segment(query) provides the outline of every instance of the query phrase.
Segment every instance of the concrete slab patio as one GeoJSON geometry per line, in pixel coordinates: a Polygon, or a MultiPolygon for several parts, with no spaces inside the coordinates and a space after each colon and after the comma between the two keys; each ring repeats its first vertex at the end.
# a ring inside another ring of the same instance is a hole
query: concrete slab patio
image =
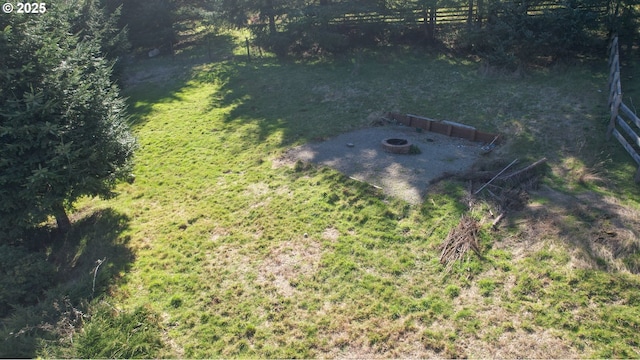
{"type": "Polygon", "coordinates": [[[467,170],[480,158],[483,144],[466,140],[428,132],[419,132],[414,128],[394,125],[362,129],[342,134],[322,142],[306,144],[289,150],[284,157],[294,161],[299,160],[329,166],[353,178],[382,188],[385,193],[405,200],[413,204],[421,203],[430,181],[446,172],[457,172],[467,170]],[[380,143],[386,138],[403,138],[418,146],[421,154],[392,154],[384,151],[380,143]]]}

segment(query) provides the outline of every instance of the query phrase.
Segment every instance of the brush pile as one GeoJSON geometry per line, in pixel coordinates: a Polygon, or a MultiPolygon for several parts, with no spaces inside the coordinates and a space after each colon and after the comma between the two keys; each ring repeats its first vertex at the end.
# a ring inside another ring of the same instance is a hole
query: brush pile
{"type": "MultiPolygon", "coordinates": [[[[498,211],[496,216],[490,208],[489,212],[494,219],[491,224],[493,229],[497,230],[498,223],[511,211],[518,211],[525,207],[529,199],[528,191],[535,189],[544,172],[544,165],[548,159],[543,158],[518,170],[511,170],[512,166],[519,161],[515,160],[499,171],[472,171],[464,173],[448,173],[433,181],[432,184],[448,178],[469,182],[469,189],[467,198],[470,210],[476,201],[481,199],[490,204],[493,209],[498,211]]],[[[450,230],[441,247],[440,263],[444,265],[449,269],[455,261],[464,259],[469,250],[473,250],[478,256],[482,257],[479,246],[478,235],[480,228],[478,221],[467,215],[463,215],[457,226],[450,230]]]]}
{"type": "Polygon", "coordinates": [[[478,238],[479,225],[476,220],[464,214],[456,227],[449,231],[447,237],[441,246],[442,253],[439,261],[449,269],[454,262],[458,260],[462,260],[469,250],[473,250],[477,255],[481,256],[480,253],[478,238]]]}
{"type": "Polygon", "coordinates": [[[528,193],[531,189],[535,189],[545,172],[546,157],[535,162],[518,170],[512,171],[507,171],[519,161],[515,160],[505,167],[500,171],[480,171],[474,170],[463,173],[446,173],[430,182],[434,184],[440,181],[451,178],[460,181],[465,181],[469,183],[469,196],[474,199],[483,192],[486,196],[482,197],[487,201],[494,204],[495,209],[498,210],[498,214],[493,224],[494,230],[499,222],[509,211],[519,211],[527,204],[529,196],[528,193]]]}

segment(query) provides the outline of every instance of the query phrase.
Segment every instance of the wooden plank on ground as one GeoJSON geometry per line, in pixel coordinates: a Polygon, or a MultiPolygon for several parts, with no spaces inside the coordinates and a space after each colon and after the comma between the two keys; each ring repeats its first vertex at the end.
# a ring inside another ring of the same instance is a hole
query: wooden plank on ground
{"type": "Polygon", "coordinates": [[[407,114],[407,116],[411,116],[415,118],[420,119],[432,121],[437,121],[437,120],[430,118],[425,117],[412,114],[407,114]]]}
{"type": "Polygon", "coordinates": [[[475,136],[476,130],[472,128],[462,127],[453,127],[452,129],[451,136],[455,137],[462,138],[473,141],[475,136]]]}
{"type": "Polygon", "coordinates": [[[440,122],[432,122],[431,127],[431,132],[433,132],[438,133],[443,135],[447,135],[449,128],[447,125],[440,122]]]}
{"type": "Polygon", "coordinates": [[[402,114],[396,113],[389,113],[389,118],[390,116],[393,120],[398,122],[406,126],[409,126],[409,117],[402,114]]]}

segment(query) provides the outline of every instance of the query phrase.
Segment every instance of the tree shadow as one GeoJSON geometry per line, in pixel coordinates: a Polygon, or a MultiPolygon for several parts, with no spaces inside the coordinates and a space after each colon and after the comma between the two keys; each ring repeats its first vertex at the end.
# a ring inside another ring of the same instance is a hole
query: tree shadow
{"type": "Polygon", "coordinates": [[[127,272],[134,259],[133,254],[128,246],[130,236],[121,234],[129,228],[129,219],[126,215],[121,214],[110,208],[105,208],[86,215],[81,214],[73,223],[73,227],[67,234],[59,236],[59,239],[55,239],[51,251],[50,259],[56,267],[57,280],[61,283],[72,283],[78,298],[90,299],[104,292],[120,273],[127,272]],[[93,287],[93,277],[97,270],[95,289],[93,287]]]}
{"type": "Polygon", "coordinates": [[[213,34],[197,41],[205,41],[205,46],[195,46],[193,39],[188,39],[176,46],[174,54],[167,54],[154,58],[142,57],[129,59],[122,77],[122,94],[127,98],[131,115],[129,122],[134,130],[145,123],[155,104],[180,100],[179,92],[185,88],[194,76],[194,68],[213,62],[220,62],[234,57],[233,50],[235,46],[233,36],[226,34],[213,34]]]}
{"type": "Polygon", "coordinates": [[[411,95],[404,97],[397,93],[404,92],[400,85],[413,80],[412,70],[422,69],[425,55],[429,57],[429,63],[437,67],[433,71],[437,74],[441,69],[469,71],[469,64],[453,63],[448,59],[434,57],[430,54],[403,49],[394,49],[387,51],[346,54],[339,57],[310,60],[255,58],[248,62],[234,63],[229,62],[214,64],[207,74],[202,74],[202,80],[215,82],[221,87],[212,97],[208,111],[215,108],[230,108],[223,118],[227,124],[242,125],[250,123],[258,126],[257,140],[263,141],[275,133],[282,134],[276,146],[283,147],[310,141],[317,141],[347,131],[367,126],[371,120],[367,118],[375,113],[381,114],[401,106],[408,111],[412,106],[406,104],[420,103],[411,95]]]}
{"type": "MultiPolygon", "coordinates": [[[[282,134],[278,146],[283,147],[321,139],[371,124],[370,115],[394,111],[465,123],[481,130],[510,135],[517,144],[518,155],[561,158],[568,148],[578,155],[583,151],[578,146],[591,143],[595,128],[594,123],[585,123],[585,117],[593,118],[601,110],[592,108],[599,101],[607,102],[598,92],[586,91],[578,94],[579,101],[566,84],[558,84],[552,71],[534,74],[535,79],[504,76],[491,76],[479,74],[478,65],[470,61],[407,50],[394,49],[313,61],[267,58],[255,58],[248,62],[223,62],[212,64],[207,72],[199,75],[201,80],[214,82],[220,87],[212,97],[208,111],[215,108],[231,108],[224,116],[225,123],[241,125],[250,123],[258,126],[257,140],[263,141],[275,133],[282,134]]],[[[600,79],[591,72],[585,76],[577,69],[567,79],[568,83],[590,90],[606,79],[600,79]]]]}
{"type": "Polygon", "coordinates": [[[616,197],[592,192],[584,192],[576,195],[562,192],[544,185],[530,193],[537,200],[528,204],[521,210],[507,215],[507,226],[513,229],[520,228],[528,247],[533,242],[545,239],[558,239],[574,252],[571,255],[573,267],[611,272],[628,272],[640,275],[640,210],[625,205],[616,197]]]}
{"type": "Polygon", "coordinates": [[[14,304],[14,309],[9,315],[1,320],[0,335],[0,357],[18,358],[35,357],[47,346],[63,343],[69,346],[73,335],[83,320],[82,314],[86,312],[89,302],[100,297],[108,291],[109,287],[122,280],[119,276],[128,270],[135,257],[128,246],[129,236],[123,234],[129,227],[129,217],[108,208],[82,215],[73,221],[72,229],[66,234],[53,233],[49,239],[52,243],[44,250],[48,255],[47,261],[53,265],[52,283],[42,294],[36,304],[14,304]]]}
{"type": "Polygon", "coordinates": [[[313,113],[310,108],[316,100],[312,94],[312,84],[302,92],[298,83],[302,78],[308,78],[312,83],[314,77],[313,73],[322,73],[323,65],[298,63],[285,60],[267,59],[254,59],[249,63],[220,63],[215,65],[211,74],[213,79],[222,85],[219,91],[212,97],[209,109],[233,107],[223,118],[224,122],[231,125],[243,125],[249,123],[258,125],[257,141],[263,141],[276,132],[282,132],[281,140],[276,146],[287,146],[296,142],[311,140],[313,131],[306,130],[304,124],[298,120],[313,113]],[[300,101],[305,97],[307,101],[300,101]]]}
{"type": "MultiPolygon", "coordinates": [[[[614,197],[631,204],[636,204],[640,189],[632,184],[633,169],[629,170],[632,161],[618,143],[605,141],[607,114],[606,99],[600,90],[606,86],[606,74],[600,73],[604,68],[602,61],[587,62],[568,69],[550,69],[521,78],[499,75],[483,75],[472,69],[475,65],[447,58],[439,59],[429,58],[426,66],[434,69],[419,74],[427,81],[429,73],[438,79],[432,92],[418,93],[426,96],[423,101],[406,101],[402,110],[433,117],[439,111],[449,111],[440,118],[469,120],[468,124],[503,134],[507,144],[489,156],[490,162],[519,159],[525,164],[547,156],[553,170],[545,176],[546,182],[558,192],[576,198],[568,202],[556,196],[542,195],[551,208],[557,209],[555,215],[539,210],[525,212],[533,225],[539,227],[543,223],[535,220],[544,217],[559,237],[574,247],[578,245],[598,268],[613,270],[622,262],[632,272],[640,270],[640,256],[636,255],[638,233],[632,228],[640,223],[624,214],[626,206],[615,202],[614,197]],[[576,207],[582,209],[575,215],[576,207]]],[[[308,142],[316,142],[355,128],[366,126],[367,110],[391,110],[392,101],[379,97],[381,84],[388,87],[390,97],[403,90],[393,86],[396,79],[406,79],[406,70],[422,71],[416,55],[403,57],[395,54],[372,54],[370,58],[334,59],[312,62],[269,59],[255,59],[248,63],[222,63],[213,67],[209,77],[220,84],[220,90],[212,96],[210,108],[230,108],[223,120],[234,128],[249,124],[257,125],[257,135],[250,140],[264,141],[276,132],[281,134],[274,146],[283,148],[308,142]],[[375,73],[382,65],[387,69],[385,74],[375,73]]],[[[345,160],[339,156],[334,162],[345,160]]]]}
{"type": "MultiPolygon", "coordinates": [[[[604,136],[606,126],[598,117],[606,112],[594,104],[606,102],[605,96],[595,91],[606,84],[606,78],[592,72],[602,67],[602,63],[590,64],[592,68],[575,68],[564,86],[552,78],[558,74],[552,70],[532,80],[499,75],[477,74],[476,65],[451,58],[422,60],[420,54],[379,53],[309,61],[279,60],[267,57],[233,58],[231,37],[220,37],[220,54],[212,57],[202,52],[197,56],[176,56],[177,62],[186,61],[182,76],[166,83],[154,81],[150,78],[128,90],[137,116],[136,126],[146,121],[154,103],[181,99],[179,93],[191,80],[215,83],[219,88],[211,97],[207,112],[217,108],[227,108],[223,120],[233,130],[247,124],[255,125],[256,133],[247,140],[256,145],[270,139],[272,147],[283,148],[311,141],[316,141],[367,125],[366,118],[370,111],[395,110],[392,106],[421,115],[448,118],[455,121],[473,118],[469,123],[491,131],[511,133],[512,147],[499,155],[507,159],[536,160],[545,155],[555,167],[568,167],[562,162],[572,157],[582,162],[587,169],[597,169],[601,161],[628,157],[619,146],[605,143],[599,139],[604,136]],[[424,83],[434,88],[417,95],[426,95],[422,99],[395,103],[390,99],[378,98],[381,87],[387,87],[392,98],[396,92],[409,97],[415,95],[393,86],[412,76],[406,71],[421,71],[423,65],[434,70],[418,75],[427,80],[428,73],[437,81],[424,83]],[[555,97],[571,101],[555,110],[555,97]],[[574,93],[573,88],[584,88],[588,91],[574,93]],[[206,64],[204,68],[194,72],[194,66],[206,64]],[[523,87],[523,94],[511,93],[523,87]],[[276,132],[281,136],[271,138],[276,132]],[[382,68],[387,73],[380,75],[382,68]]],[[[615,187],[629,188],[621,169],[626,165],[610,164],[611,170],[604,173],[614,183],[603,185],[606,192],[615,193],[615,187]]],[[[557,222],[554,226],[564,238],[577,230],[567,223],[557,222]]],[[[574,206],[550,198],[549,203],[557,202],[564,214],[570,214],[574,206]]],[[[568,176],[554,175],[553,183],[562,190],[568,176]]],[[[577,191],[588,191],[603,199],[592,184],[577,191]]],[[[588,213],[605,212],[596,205],[588,209],[588,213]]],[[[624,190],[628,199],[639,193],[635,190],[624,190]]],[[[532,218],[544,215],[533,212],[532,218]]],[[[583,218],[596,218],[591,214],[583,218]]]]}

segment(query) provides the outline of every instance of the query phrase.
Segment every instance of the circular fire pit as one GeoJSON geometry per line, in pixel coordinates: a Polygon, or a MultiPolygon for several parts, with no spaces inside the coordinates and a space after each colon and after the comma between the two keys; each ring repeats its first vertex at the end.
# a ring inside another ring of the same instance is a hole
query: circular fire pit
{"type": "Polygon", "coordinates": [[[385,151],[396,154],[408,154],[410,150],[411,144],[407,139],[395,138],[389,138],[382,141],[382,146],[385,151]]]}

